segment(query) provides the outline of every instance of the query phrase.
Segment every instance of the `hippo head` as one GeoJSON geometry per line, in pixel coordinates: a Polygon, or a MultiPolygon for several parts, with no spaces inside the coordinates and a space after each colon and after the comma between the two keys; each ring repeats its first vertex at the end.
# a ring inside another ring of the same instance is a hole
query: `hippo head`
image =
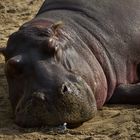
{"type": "Polygon", "coordinates": [[[92,118],[96,111],[96,103],[93,92],[90,87],[84,79],[81,74],[79,74],[77,69],[82,69],[78,67],[78,63],[81,59],[77,52],[74,48],[74,41],[70,39],[69,34],[65,32],[63,28],[61,27],[59,22],[55,24],[50,24],[50,26],[37,26],[36,24],[28,25],[24,26],[10,36],[6,48],[0,50],[4,54],[6,63],[5,67],[5,71],[7,78],[9,89],[9,95],[15,118],[15,122],[19,125],[23,127],[30,127],[51,126],[55,126],[60,125],[66,123],[70,126],[77,126],[82,123],[92,118]],[[77,68],[73,67],[77,65],[77,68]]]}

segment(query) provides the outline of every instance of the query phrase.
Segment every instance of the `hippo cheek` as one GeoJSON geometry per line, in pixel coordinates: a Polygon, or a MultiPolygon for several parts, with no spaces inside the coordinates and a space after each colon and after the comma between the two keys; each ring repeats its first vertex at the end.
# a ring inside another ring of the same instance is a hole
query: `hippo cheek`
{"type": "Polygon", "coordinates": [[[16,118],[15,119],[17,124],[23,127],[37,127],[49,125],[50,126],[55,126],[63,124],[66,122],[70,127],[77,126],[82,123],[90,119],[95,115],[96,109],[96,102],[93,93],[88,85],[84,82],[79,80],[78,84],[77,82],[73,83],[69,81],[62,84],[60,90],[59,88],[59,93],[55,94],[53,93],[52,92],[53,96],[47,96],[51,94],[50,92],[50,94],[43,92],[34,92],[32,98],[23,105],[22,100],[17,106],[15,114],[16,118]]]}

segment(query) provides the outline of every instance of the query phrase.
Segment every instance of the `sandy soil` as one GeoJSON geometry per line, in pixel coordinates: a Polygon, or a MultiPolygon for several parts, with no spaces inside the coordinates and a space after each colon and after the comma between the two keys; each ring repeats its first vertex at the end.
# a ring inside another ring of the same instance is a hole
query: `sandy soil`
{"type": "MultiPolygon", "coordinates": [[[[140,139],[140,106],[120,105],[107,105],[101,110],[99,110],[97,116],[93,119],[76,129],[68,130],[64,131],[59,131],[54,129],[53,131],[49,130],[49,131],[44,128],[36,129],[24,129],[17,126],[13,123],[12,113],[9,102],[8,97],[7,82],[4,73],[4,59],[0,54],[0,139],[11,140],[19,140],[19,139],[23,140],[27,139],[38,140],[65,140],[65,139],[69,140],[73,139],[74,140],[119,140],[117,139],[124,140],[136,140],[140,139]]],[[[39,8],[43,1],[44,0],[0,0],[0,46],[6,46],[6,42],[9,35],[13,32],[17,30],[20,25],[29,20],[33,17],[39,8]]]]}

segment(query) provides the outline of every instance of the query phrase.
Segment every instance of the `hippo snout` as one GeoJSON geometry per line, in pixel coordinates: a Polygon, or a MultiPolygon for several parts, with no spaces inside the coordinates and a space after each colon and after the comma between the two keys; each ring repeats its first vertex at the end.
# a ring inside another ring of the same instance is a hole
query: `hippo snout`
{"type": "Polygon", "coordinates": [[[61,93],[64,94],[72,94],[72,93],[76,95],[77,95],[81,92],[79,90],[73,83],[69,82],[64,82],[66,83],[62,84],[61,93]]]}
{"type": "Polygon", "coordinates": [[[76,82],[66,81],[61,84],[61,85],[57,92],[56,91],[42,90],[34,91],[29,99],[26,98],[28,97],[23,96],[23,97],[19,102],[16,108],[15,115],[15,120],[17,124],[23,127],[30,127],[51,126],[57,126],[66,123],[70,126],[76,126],[82,123],[87,120],[91,119],[95,114],[96,110],[96,102],[93,94],[88,86],[85,82],[76,82]]]}

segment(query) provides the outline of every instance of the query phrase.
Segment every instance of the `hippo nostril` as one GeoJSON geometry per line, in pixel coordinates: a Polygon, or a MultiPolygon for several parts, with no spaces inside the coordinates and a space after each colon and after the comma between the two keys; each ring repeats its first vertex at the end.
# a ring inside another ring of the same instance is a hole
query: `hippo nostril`
{"type": "Polygon", "coordinates": [[[62,85],[62,87],[61,92],[64,93],[72,93],[72,90],[70,86],[66,83],[62,85]]]}
{"type": "Polygon", "coordinates": [[[68,91],[68,90],[67,86],[64,86],[62,92],[64,93],[68,91]]]}

